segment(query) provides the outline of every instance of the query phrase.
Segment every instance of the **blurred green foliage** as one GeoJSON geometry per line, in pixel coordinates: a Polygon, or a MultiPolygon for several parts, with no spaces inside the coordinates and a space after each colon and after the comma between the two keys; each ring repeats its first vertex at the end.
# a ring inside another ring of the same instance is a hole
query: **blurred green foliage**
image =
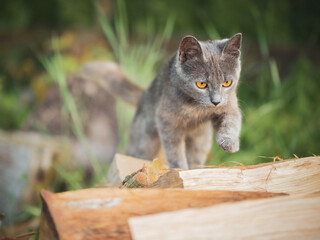
{"type": "Polygon", "coordinates": [[[241,31],[248,37],[256,38],[256,28],[258,23],[264,26],[264,33],[269,41],[291,43],[295,42],[306,43],[315,42],[319,43],[319,35],[320,31],[318,26],[319,18],[320,3],[316,1],[305,1],[297,0],[293,1],[287,0],[280,1],[272,0],[264,0],[260,1],[254,0],[248,0],[238,1],[234,0],[228,1],[221,0],[181,1],[172,1],[168,0],[158,1],[148,1],[139,0],[135,1],[127,1],[128,9],[136,9],[128,13],[130,19],[137,19],[141,23],[146,16],[151,13],[158,22],[158,24],[164,24],[168,15],[173,14],[176,16],[176,29],[181,33],[191,32],[196,35],[203,35],[203,26],[209,23],[214,24],[221,36],[228,36],[233,33],[241,31]],[[256,19],[256,15],[260,15],[260,19],[256,19]],[[310,32],[311,28],[314,31],[310,32]]]}
{"type": "MultiPolygon", "coordinates": [[[[104,34],[111,47],[114,58],[121,66],[123,72],[135,82],[141,86],[146,88],[155,75],[160,62],[164,59],[166,51],[164,49],[164,44],[169,40],[172,35],[174,24],[173,16],[169,16],[163,28],[155,33],[155,26],[150,26],[147,21],[145,24],[145,32],[146,38],[139,41],[138,43],[130,44],[129,37],[129,31],[135,28],[128,22],[126,6],[124,1],[121,0],[117,2],[116,9],[114,12],[114,21],[110,21],[103,13],[99,6],[97,5],[98,18],[104,34]]],[[[126,145],[129,139],[129,131],[132,119],[136,110],[121,101],[117,101],[117,108],[119,131],[120,140],[119,149],[120,152],[125,152],[126,145]]]]}
{"type": "MultiPolygon", "coordinates": [[[[167,21],[168,16],[175,16],[176,21],[176,25],[175,29],[178,34],[192,33],[195,35],[204,35],[204,27],[206,23],[213,23],[217,28],[219,32],[223,36],[229,36],[231,33],[239,31],[246,33],[247,37],[256,38],[256,25],[261,23],[264,27],[264,32],[268,40],[287,43],[319,43],[319,38],[320,30],[318,26],[319,20],[320,3],[318,1],[288,0],[276,1],[278,0],[246,0],[240,1],[232,0],[228,1],[220,0],[203,0],[199,1],[195,0],[186,1],[180,0],[175,1],[167,0],[160,1],[156,0],[147,1],[141,0],[130,1],[126,0],[127,10],[127,17],[130,21],[130,25],[136,25],[136,28],[129,33],[136,36],[148,34],[150,30],[146,30],[145,25],[147,19],[151,24],[163,26],[167,21]],[[258,14],[260,19],[256,18],[258,14]],[[263,23],[256,22],[263,21],[263,23]]],[[[70,0],[66,1],[58,0],[30,0],[26,1],[22,0],[2,0],[0,11],[0,32],[19,30],[29,28],[40,27],[52,29],[57,28],[67,28],[71,26],[92,26],[95,21],[94,0],[70,0]]],[[[109,6],[113,5],[118,1],[104,0],[105,5],[109,6]]]]}
{"type": "MultiPolygon", "coordinates": [[[[63,100],[64,104],[64,108],[67,110],[71,117],[73,127],[72,130],[76,137],[80,141],[88,156],[91,164],[94,170],[94,175],[98,177],[103,177],[102,169],[98,161],[94,158],[84,133],[82,122],[81,118],[74,100],[67,86],[67,70],[65,66],[67,66],[66,62],[59,51],[56,51],[54,56],[51,58],[40,57],[41,62],[50,76],[55,82],[59,87],[60,94],[63,100]]],[[[53,39],[53,45],[56,49],[60,49],[60,45],[59,40],[53,39]]]]}
{"type": "Polygon", "coordinates": [[[68,0],[69,1],[58,0],[48,0],[44,1],[40,0],[30,0],[26,1],[22,0],[16,0],[14,1],[8,0],[1,1],[0,16],[0,32],[7,31],[12,31],[23,30],[30,27],[56,28],[70,27],[72,25],[86,25],[88,26],[93,24],[94,20],[94,6],[93,1],[84,0],[86,1],[68,0]]]}

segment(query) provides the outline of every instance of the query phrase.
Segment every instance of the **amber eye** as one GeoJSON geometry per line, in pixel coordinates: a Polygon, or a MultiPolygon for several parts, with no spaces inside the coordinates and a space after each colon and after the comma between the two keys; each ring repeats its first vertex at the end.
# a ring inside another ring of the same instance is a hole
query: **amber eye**
{"type": "Polygon", "coordinates": [[[229,87],[232,83],[232,82],[230,79],[229,81],[225,81],[222,85],[224,87],[229,87]]]}
{"type": "Polygon", "coordinates": [[[202,89],[207,87],[207,83],[203,82],[196,82],[197,87],[202,89]]]}

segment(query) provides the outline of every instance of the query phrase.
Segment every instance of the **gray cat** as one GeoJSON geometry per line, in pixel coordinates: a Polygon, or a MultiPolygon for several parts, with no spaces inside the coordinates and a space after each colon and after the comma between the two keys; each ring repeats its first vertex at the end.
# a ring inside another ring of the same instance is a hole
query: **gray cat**
{"type": "Polygon", "coordinates": [[[168,162],[171,168],[180,168],[185,169],[199,167],[204,165],[212,144],[213,129],[216,135],[216,140],[219,146],[226,151],[231,153],[239,151],[239,136],[241,128],[241,113],[237,102],[236,90],[241,69],[240,62],[240,50],[242,35],[238,33],[229,39],[210,41],[198,41],[194,36],[187,36],[181,41],[179,49],[162,68],[148,89],[143,90],[129,81],[121,72],[118,66],[109,63],[95,62],[85,65],[84,70],[91,78],[92,74],[105,80],[99,82],[106,86],[115,95],[120,96],[133,104],[138,104],[138,108],[132,124],[129,143],[128,142],[127,154],[135,157],[152,160],[158,152],[161,142],[168,162]]]}

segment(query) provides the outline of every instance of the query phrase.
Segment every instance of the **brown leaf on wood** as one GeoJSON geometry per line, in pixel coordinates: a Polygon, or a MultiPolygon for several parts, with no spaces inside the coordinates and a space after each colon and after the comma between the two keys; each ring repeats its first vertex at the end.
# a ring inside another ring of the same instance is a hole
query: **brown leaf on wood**
{"type": "Polygon", "coordinates": [[[151,164],[147,166],[144,165],[141,169],[127,176],[123,182],[123,186],[121,187],[128,188],[133,188],[146,187],[158,180],[161,176],[170,171],[166,168],[165,167],[159,160],[155,159],[156,160],[153,160],[151,164]]]}

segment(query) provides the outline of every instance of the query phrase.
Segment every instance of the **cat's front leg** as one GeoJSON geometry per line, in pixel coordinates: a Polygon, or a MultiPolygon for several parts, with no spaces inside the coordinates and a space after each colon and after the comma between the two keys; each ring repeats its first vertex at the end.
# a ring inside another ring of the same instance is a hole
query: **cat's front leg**
{"type": "Polygon", "coordinates": [[[157,125],[158,131],[163,148],[170,168],[175,168],[188,169],[188,165],[186,155],[185,139],[185,135],[183,131],[172,124],[168,121],[158,116],[157,121],[157,125]]]}
{"type": "Polygon", "coordinates": [[[215,116],[212,120],[213,125],[216,133],[216,140],[219,146],[226,151],[232,153],[239,151],[239,138],[241,127],[241,113],[238,107],[229,112],[225,112],[219,115],[215,116]]]}

